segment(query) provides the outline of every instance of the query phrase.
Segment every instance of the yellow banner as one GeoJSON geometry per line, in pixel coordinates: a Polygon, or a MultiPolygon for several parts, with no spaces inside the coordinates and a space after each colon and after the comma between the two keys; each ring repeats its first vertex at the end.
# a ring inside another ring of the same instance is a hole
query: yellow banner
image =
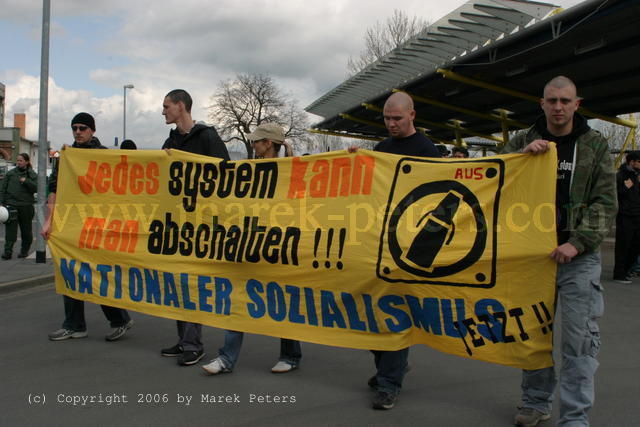
{"type": "Polygon", "coordinates": [[[365,349],[395,350],[422,343],[447,353],[528,369],[550,366],[556,265],[548,256],[556,245],[555,214],[556,151],[537,156],[516,154],[476,159],[430,159],[398,156],[362,150],[352,155],[343,151],[303,157],[226,162],[184,152],[95,150],[67,149],[62,153],[52,237],[49,241],[56,268],[56,292],[80,299],[160,316],[230,329],[323,344],[365,349]]]}

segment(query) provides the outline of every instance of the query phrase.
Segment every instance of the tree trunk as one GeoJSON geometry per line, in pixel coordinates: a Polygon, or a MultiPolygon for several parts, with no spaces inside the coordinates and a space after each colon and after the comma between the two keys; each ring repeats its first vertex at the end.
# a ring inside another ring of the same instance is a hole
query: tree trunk
{"type": "Polygon", "coordinates": [[[247,151],[247,159],[252,159],[253,157],[253,149],[251,145],[250,141],[243,141],[246,149],[247,151]]]}

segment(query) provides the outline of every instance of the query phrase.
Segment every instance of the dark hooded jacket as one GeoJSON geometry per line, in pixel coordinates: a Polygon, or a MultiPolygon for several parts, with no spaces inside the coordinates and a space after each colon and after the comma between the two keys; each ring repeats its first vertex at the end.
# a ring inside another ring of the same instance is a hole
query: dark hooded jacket
{"type": "MultiPolygon", "coordinates": [[[[85,144],[77,144],[75,141],[71,146],[75,148],[90,149],[106,149],[108,148],[102,145],[98,138],[94,137],[89,141],[85,144]]],[[[58,170],[59,166],[59,160],[55,165],[52,175],[51,174],[48,187],[50,193],[56,193],[57,187],[58,170]]]]}
{"type": "Polygon", "coordinates": [[[182,134],[176,129],[172,129],[169,136],[161,148],[166,149],[176,149],[196,154],[204,155],[229,160],[229,155],[226,147],[214,127],[199,123],[196,123],[187,134],[182,134]]]}
{"type": "Polygon", "coordinates": [[[640,183],[638,179],[640,174],[625,163],[620,166],[616,176],[619,211],[619,215],[640,217],[640,183]],[[629,189],[624,182],[629,178],[633,184],[629,189]]]}

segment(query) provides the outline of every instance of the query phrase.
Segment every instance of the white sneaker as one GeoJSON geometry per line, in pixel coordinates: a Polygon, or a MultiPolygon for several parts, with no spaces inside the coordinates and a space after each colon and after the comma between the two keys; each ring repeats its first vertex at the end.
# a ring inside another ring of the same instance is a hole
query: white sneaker
{"type": "Polygon", "coordinates": [[[279,361],[272,367],[271,372],[274,373],[284,373],[297,369],[297,366],[284,361],[279,361]]]}
{"type": "Polygon", "coordinates": [[[134,324],[134,319],[130,319],[125,325],[118,327],[112,328],[109,333],[105,336],[105,340],[108,341],[115,341],[122,337],[134,324]]]}
{"type": "Polygon", "coordinates": [[[53,332],[48,335],[50,340],[55,341],[59,341],[69,339],[86,338],[88,335],[87,331],[74,331],[66,328],[62,328],[53,332]]]}
{"type": "Polygon", "coordinates": [[[233,371],[225,367],[224,363],[220,357],[217,357],[207,364],[202,366],[205,372],[211,375],[215,375],[221,373],[229,373],[233,371]]]}

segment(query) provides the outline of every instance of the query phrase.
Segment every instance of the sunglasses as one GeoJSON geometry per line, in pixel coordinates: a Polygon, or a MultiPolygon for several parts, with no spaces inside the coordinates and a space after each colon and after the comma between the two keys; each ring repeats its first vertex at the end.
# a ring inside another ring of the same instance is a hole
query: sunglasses
{"type": "Polygon", "coordinates": [[[71,126],[71,127],[74,132],[79,131],[83,132],[87,130],[89,128],[88,126],[80,125],[78,126],[71,126]]]}

